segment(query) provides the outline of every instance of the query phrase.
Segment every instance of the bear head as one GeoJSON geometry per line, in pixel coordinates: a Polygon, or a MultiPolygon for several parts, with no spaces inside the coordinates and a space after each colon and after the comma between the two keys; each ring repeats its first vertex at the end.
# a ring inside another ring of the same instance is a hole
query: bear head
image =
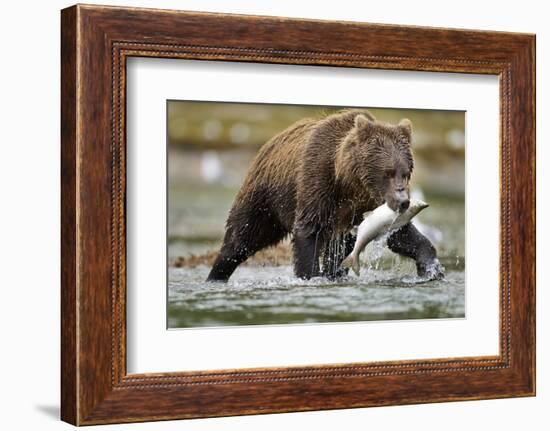
{"type": "Polygon", "coordinates": [[[410,204],[409,193],[409,182],[413,168],[413,158],[411,150],[412,125],[409,119],[402,119],[397,125],[386,124],[367,117],[359,113],[354,120],[354,125],[341,144],[336,155],[336,177],[352,187],[365,187],[380,205],[385,201],[392,210],[402,212],[406,210],[410,204]]]}

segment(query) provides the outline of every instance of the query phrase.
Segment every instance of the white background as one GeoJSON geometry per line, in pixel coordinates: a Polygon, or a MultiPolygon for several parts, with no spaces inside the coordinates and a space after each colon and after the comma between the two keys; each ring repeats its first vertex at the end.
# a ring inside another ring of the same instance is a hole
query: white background
{"type": "Polygon", "coordinates": [[[499,212],[499,82],[496,76],[354,69],[345,68],[233,63],[142,58],[130,60],[128,64],[127,172],[128,176],[127,221],[128,373],[360,362],[470,356],[498,355],[499,297],[499,227],[497,223],[499,212]],[[466,111],[466,313],[467,319],[442,319],[297,325],[248,326],[236,328],[200,328],[166,331],[166,151],[164,139],[166,135],[166,99],[211,100],[275,103],[306,103],[323,106],[357,106],[441,109],[466,111]]]}
{"type": "MultiPolygon", "coordinates": [[[[2,410],[0,426],[8,430],[29,429],[51,430],[71,428],[57,420],[59,405],[59,64],[59,9],[71,3],[63,1],[4,2],[1,15],[2,51],[0,89],[2,136],[0,162],[2,209],[0,217],[0,263],[2,349],[0,354],[2,410]]],[[[548,286],[550,273],[543,263],[549,261],[550,226],[539,221],[550,218],[550,200],[543,193],[550,183],[550,170],[540,168],[550,161],[548,145],[549,122],[539,121],[537,126],[538,148],[538,264],[537,279],[538,397],[531,398],[303,413],[99,427],[94,429],[199,430],[315,429],[319,430],[352,429],[463,430],[482,427],[501,430],[547,429],[550,419],[549,326],[548,312],[550,301],[544,286],[548,286]]],[[[204,0],[191,1],[141,0],[111,2],[106,0],[101,3],[165,8],[364,21],[387,23],[532,32],[537,32],[537,118],[550,118],[550,105],[548,101],[550,34],[544,2],[534,0],[486,2],[463,0],[449,5],[436,1],[361,2],[350,0],[331,2],[204,0]]]]}

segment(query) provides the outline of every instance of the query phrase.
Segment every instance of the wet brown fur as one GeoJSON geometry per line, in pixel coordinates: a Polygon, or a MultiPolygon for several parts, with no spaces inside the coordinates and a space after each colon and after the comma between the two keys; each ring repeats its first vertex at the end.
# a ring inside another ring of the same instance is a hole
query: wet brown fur
{"type": "Polygon", "coordinates": [[[296,274],[307,278],[318,273],[318,260],[332,237],[345,234],[361,221],[363,212],[374,209],[384,201],[384,172],[399,165],[412,173],[413,161],[410,149],[411,125],[408,120],[392,125],[377,121],[368,111],[355,109],[341,111],[319,119],[309,118],[299,121],[271,139],[259,150],[229,213],[223,246],[208,279],[226,280],[238,265],[260,249],[276,244],[287,235],[293,234],[296,274]],[[301,257],[304,248],[300,240],[315,238],[315,251],[301,257]],[[297,266],[304,261],[311,261],[312,267],[305,270],[297,266]]]}

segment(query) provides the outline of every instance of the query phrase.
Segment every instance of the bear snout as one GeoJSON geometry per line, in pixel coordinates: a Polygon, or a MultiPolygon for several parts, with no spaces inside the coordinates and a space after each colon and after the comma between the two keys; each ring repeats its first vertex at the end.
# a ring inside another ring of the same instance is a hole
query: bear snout
{"type": "Polygon", "coordinates": [[[410,204],[410,200],[408,199],[406,199],[399,204],[399,208],[400,212],[404,212],[409,208],[410,204]]]}

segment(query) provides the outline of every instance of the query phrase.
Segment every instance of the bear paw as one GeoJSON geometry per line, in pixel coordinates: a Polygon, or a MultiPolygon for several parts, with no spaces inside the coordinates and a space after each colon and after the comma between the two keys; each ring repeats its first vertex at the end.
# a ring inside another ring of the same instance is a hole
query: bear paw
{"type": "Polygon", "coordinates": [[[445,269],[443,265],[439,261],[436,257],[434,259],[427,262],[417,262],[417,272],[418,276],[427,281],[436,280],[440,280],[444,279],[445,275],[445,269]]]}

